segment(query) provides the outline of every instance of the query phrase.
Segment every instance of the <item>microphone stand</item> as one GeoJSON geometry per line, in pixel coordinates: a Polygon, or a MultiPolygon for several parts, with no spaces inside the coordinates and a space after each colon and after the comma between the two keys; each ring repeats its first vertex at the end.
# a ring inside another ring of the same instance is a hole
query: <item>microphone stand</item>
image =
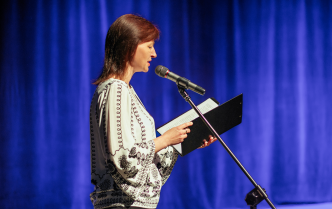
{"type": "Polygon", "coordinates": [[[265,190],[261,186],[257,184],[244,167],[232,152],[226,144],[221,138],[219,135],[210,124],[204,116],[193,102],[185,90],[188,86],[188,80],[183,80],[182,77],[181,77],[177,79],[177,85],[179,92],[186,102],[188,102],[191,106],[196,112],[203,121],[205,124],[213,134],[219,141],[244,173],[251,182],[255,187],[255,188],[246,195],[245,200],[250,207],[250,209],[257,209],[257,205],[264,199],[265,199],[272,209],[276,209],[276,208],[270,200],[269,200],[265,190]]]}

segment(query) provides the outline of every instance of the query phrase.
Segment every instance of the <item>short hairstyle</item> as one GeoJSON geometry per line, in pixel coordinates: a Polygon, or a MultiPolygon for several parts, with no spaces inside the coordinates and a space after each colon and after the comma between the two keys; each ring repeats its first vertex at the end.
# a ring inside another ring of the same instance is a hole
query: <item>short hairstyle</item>
{"type": "Polygon", "coordinates": [[[120,17],[111,25],[109,29],[106,37],[105,48],[105,54],[104,63],[101,74],[93,84],[97,85],[102,82],[114,75],[118,76],[122,78],[125,72],[128,63],[132,61],[136,51],[138,44],[155,40],[159,39],[159,35],[160,33],[157,27],[149,21],[142,17],[137,15],[127,14],[120,17]]]}

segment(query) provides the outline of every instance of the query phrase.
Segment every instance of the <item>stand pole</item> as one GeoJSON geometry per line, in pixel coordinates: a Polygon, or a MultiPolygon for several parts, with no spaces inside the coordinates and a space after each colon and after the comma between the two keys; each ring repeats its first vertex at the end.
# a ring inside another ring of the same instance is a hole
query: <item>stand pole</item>
{"type": "Polygon", "coordinates": [[[177,83],[179,92],[183,98],[187,101],[196,112],[203,121],[205,124],[213,134],[219,141],[229,154],[240,168],[255,187],[255,189],[248,193],[245,200],[250,207],[252,209],[256,209],[257,204],[263,200],[264,199],[265,199],[272,209],[277,209],[269,199],[265,191],[261,186],[257,184],[244,167],[229,148],[210,124],[194,103],[193,103],[191,99],[185,90],[185,86],[184,88],[179,81],[177,83]]]}

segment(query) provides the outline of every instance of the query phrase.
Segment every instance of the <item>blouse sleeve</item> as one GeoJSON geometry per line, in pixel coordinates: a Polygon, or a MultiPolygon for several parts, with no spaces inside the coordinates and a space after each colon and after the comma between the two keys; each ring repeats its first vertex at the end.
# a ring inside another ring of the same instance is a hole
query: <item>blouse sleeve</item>
{"type": "Polygon", "coordinates": [[[155,155],[154,162],[157,167],[162,178],[162,184],[165,184],[170,175],[173,168],[177,160],[178,156],[178,154],[176,150],[171,146],[161,150],[155,155]]]}
{"type": "Polygon", "coordinates": [[[103,118],[105,118],[104,123],[104,141],[107,163],[109,167],[109,171],[117,185],[128,195],[134,199],[144,196],[147,197],[154,195],[159,195],[162,180],[153,161],[155,152],[155,145],[152,138],[146,139],[146,132],[148,131],[139,118],[135,118],[135,107],[133,107],[133,102],[127,87],[122,84],[114,83],[108,87],[99,99],[104,105],[103,118]],[[136,123],[140,125],[141,133],[140,139],[135,139],[134,128],[134,119],[136,123]]]}

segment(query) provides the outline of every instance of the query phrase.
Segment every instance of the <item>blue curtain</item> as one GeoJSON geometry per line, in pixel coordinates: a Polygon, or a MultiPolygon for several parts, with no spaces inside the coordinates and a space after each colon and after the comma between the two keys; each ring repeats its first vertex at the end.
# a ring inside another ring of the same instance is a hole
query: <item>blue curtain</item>
{"type": "MultiPolygon", "coordinates": [[[[332,108],[332,2],[320,0],[240,1],[200,1],[196,0],[170,1],[110,1],[106,0],[64,1],[49,0],[23,1],[1,1],[0,12],[1,17],[0,68],[1,103],[0,118],[0,169],[1,189],[0,204],[2,208],[93,208],[88,196],[93,189],[90,179],[89,104],[95,87],[91,83],[99,74],[103,63],[104,41],[108,28],[117,17],[127,13],[139,14],[157,24],[161,31],[161,37],[155,46],[158,56],[153,62],[148,73],[138,73],[133,76],[132,84],[151,115],[155,118],[157,127],[189,109],[189,105],[180,96],[174,83],[156,76],[153,71],[158,64],[166,66],[172,71],[206,88],[206,94],[202,96],[188,91],[196,105],[210,97],[214,97],[222,103],[243,92],[244,96],[242,123],[221,136],[259,185],[265,189],[274,204],[327,202],[332,201],[332,108]]],[[[223,148],[217,141],[208,148],[197,150],[178,160],[170,178],[162,190],[158,208],[247,208],[244,198],[253,186],[223,148]]]]}

